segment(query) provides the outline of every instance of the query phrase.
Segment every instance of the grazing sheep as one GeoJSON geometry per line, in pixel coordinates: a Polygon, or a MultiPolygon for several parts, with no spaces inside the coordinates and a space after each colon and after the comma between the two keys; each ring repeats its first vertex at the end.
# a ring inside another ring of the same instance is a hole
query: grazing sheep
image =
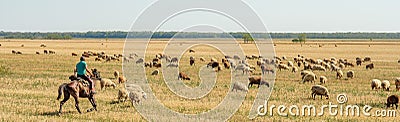
{"type": "Polygon", "coordinates": [[[372,79],[371,82],[371,86],[372,90],[376,89],[380,89],[381,87],[382,82],[380,80],[376,79],[372,79]]]}
{"type": "Polygon", "coordinates": [[[102,61],[102,59],[100,58],[95,58],[95,61],[102,61]]]}
{"type": "Polygon", "coordinates": [[[314,87],[313,85],[311,89],[312,93],[312,95],[311,93],[313,99],[315,100],[316,95],[320,95],[322,100],[322,96],[325,96],[327,100],[328,98],[329,100],[329,92],[327,88],[323,86],[319,85],[314,85],[314,87]]]}
{"type": "Polygon", "coordinates": [[[41,43],[40,47],[48,47],[43,43],[41,43]]]}
{"type": "Polygon", "coordinates": [[[294,66],[292,61],[288,61],[287,65],[290,67],[293,67],[294,66]]]}
{"type": "Polygon", "coordinates": [[[168,64],[167,67],[178,67],[178,64],[168,64]]]}
{"type": "Polygon", "coordinates": [[[131,100],[132,106],[135,104],[140,104],[140,103],[142,99],[143,97],[143,99],[147,99],[147,96],[145,92],[143,91],[133,91],[129,92],[129,95],[128,95],[131,100]]]}
{"type": "Polygon", "coordinates": [[[22,52],[21,51],[17,51],[16,54],[22,54],[22,52]]]}
{"type": "Polygon", "coordinates": [[[339,67],[340,69],[344,69],[345,67],[345,65],[343,63],[339,63],[339,67]]]}
{"type": "Polygon", "coordinates": [[[246,74],[244,73],[249,74],[254,72],[254,69],[252,69],[249,67],[245,67],[243,70],[243,74],[246,74]]]}
{"type": "Polygon", "coordinates": [[[284,64],[278,64],[277,68],[278,68],[280,72],[282,69],[287,70],[291,69],[286,65],[284,64]]]}
{"type": "Polygon", "coordinates": [[[109,79],[105,78],[101,78],[99,79],[100,81],[101,90],[105,90],[105,87],[111,87],[112,86],[115,90],[116,84],[109,79]]]}
{"type": "Polygon", "coordinates": [[[153,65],[158,63],[160,59],[156,58],[155,57],[152,61],[152,63],[153,65]]]}
{"type": "Polygon", "coordinates": [[[371,58],[369,57],[365,57],[364,60],[364,62],[371,61],[371,58]]]}
{"type": "Polygon", "coordinates": [[[264,63],[262,66],[261,64],[261,68],[262,74],[269,73],[269,72],[274,73],[274,69],[272,67],[268,66],[267,67],[264,63]]]}
{"type": "Polygon", "coordinates": [[[321,84],[325,84],[327,81],[328,80],[327,77],[323,76],[320,76],[320,82],[321,84]]]}
{"type": "Polygon", "coordinates": [[[214,58],[211,58],[210,61],[212,62],[216,62],[218,61],[214,58]]]}
{"type": "Polygon", "coordinates": [[[205,58],[204,57],[200,57],[200,61],[205,62],[205,58]]]}
{"type": "Polygon", "coordinates": [[[366,69],[373,69],[374,68],[374,64],[372,63],[367,65],[366,64],[366,69]]]}
{"type": "Polygon", "coordinates": [[[145,62],[144,65],[146,67],[150,67],[150,68],[154,65],[150,62],[145,62]]]}
{"type": "Polygon", "coordinates": [[[336,77],[337,79],[341,79],[343,77],[343,73],[342,70],[338,70],[336,73],[336,77]]]}
{"type": "Polygon", "coordinates": [[[189,53],[195,53],[195,50],[191,49],[190,48],[189,53]]]}
{"type": "Polygon", "coordinates": [[[48,50],[44,50],[44,54],[48,54],[48,50]]]}
{"type": "Polygon", "coordinates": [[[357,66],[361,66],[362,62],[362,59],[358,57],[356,59],[356,64],[357,66]]]}
{"type": "Polygon", "coordinates": [[[126,77],[124,76],[119,76],[118,78],[118,82],[121,83],[123,83],[127,81],[126,77]]]}
{"type": "Polygon", "coordinates": [[[400,63],[400,59],[399,58],[398,63],[400,63]]]}
{"type": "Polygon", "coordinates": [[[24,47],[24,44],[21,44],[21,47],[24,47]]]}
{"type": "Polygon", "coordinates": [[[114,74],[113,72],[114,76],[115,79],[119,78],[120,74],[117,70],[114,70],[114,74]]]}
{"type": "Polygon", "coordinates": [[[226,69],[230,69],[230,63],[228,62],[224,62],[224,66],[226,69]]]}
{"type": "Polygon", "coordinates": [[[400,78],[396,78],[395,82],[396,90],[399,91],[400,89],[400,78]]]}
{"type": "Polygon", "coordinates": [[[118,102],[124,102],[128,99],[129,95],[129,93],[125,88],[121,88],[120,90],[119,88],[118,94],[118,98],[117,96],[118,102]]]}
{"type": "Polygon", "coordinates": [[[49,50],[49,54],[55,54],[55,51],[49,50]]]}
{"type": "Polygon", "coordinates": [[[397,95],[392,95],[388,97],[387,100],[387,105],[386,103],[387,107],[388,108],[392,106],[394,107],[395,105],[397,110],[398,106],[399,100],[399,96],[397,95]]]}
{"type": "Polygon", "coordinates": [[[190,66],[196,65],[195,64],[195,59],[190,59],[190,66]]]}
{"type": "Polygon", "coordinates": [[[381,86],[383,90],[389,91],[390,86],[390,82],[387,80],[382,80],[381,86]]]}
{"type": "Polygon", "coordinates": [[[347,74],[347,78],[349,78],[353,79],[354,77],[354,71],[350,70],[345,74],[347,74]]]}
{"type": "Polygon", "coordinates": [[[238,91],[236,90],[243,91],[248,91],[248,88],[246,87],[247,86],[239,82],[234,82],[232,86],[232,92],[233,90],[238,91]]]}
{"type": "Polygon", "coordinates": [[[171,63],[178,63],[178,59],[179,58],[175,57],[171,59],[171,63]]]}
{"type": "Polygon", "coordinates": [[[190,80],[190,76],[189,78],[188,75],[183,72],[180,72],[178,78],[178,80],[182,79],[183,80],[190,80]]]}
{"type": "Polygon", "coordinates": [[[39,55],[40,53],[41,52],[37,52],[36,50],[36,54],[39,55]]]}
{"type": "Polygon", "coordinates": [[[152,65],[157,68],[160,68],[162,66],[161,63],[157,63],[157,64],[152,65]]]}
{"type": "Polygon", "coordinates": [[[208,63],[207,66],[207,67],[218,68],[217,71],[220,71],[221,69],[219,65],[219,62],[214,62],[212,61],[208,63]]]}
{"type": "Polygon", "coordinates": [[[238,60],[242,59],[237,55],[235,55],[234,54],[233,59],[238,60]]]}
{"type": "Polygon", "coordinates": [[[292,68],[292,73],[294,73],[298,71],[298,68],[294,66],[292,68]]]}
{"type": "Polygon", "coordinates": [[[12,54],[16,54],[17,52],[18,51],[12,50],[12,54]]]}
{"type": "Polygon", "coordinates": [[[312,71],[313,70],[326,71],[325,67],[324,67],[320,65],[313,65],[312,67],[312,71]]]}
{"type": "Polygon", "coordinates": [[[261,86],[259,85],[264,85],[268,87],[269,87],[269,83],[261,78],[261,76],[251,76],[247,79],[249,79],[249,83],[248,86],[249,88],[252,87],[253,84],[257,84],[259,88],[261,86]]]}
{"type": "Polygon", "coordinates": [[[145,59],[141,58],[137,60],[136,63],[136,64],[143,63],[145,61],[143,60],[145,59]]]}
{"type": "Polygon", "coordinates": [[[70,54],[73,56],[77,56],[79,54],[74,53],[70,54]]]}
{"type": "Polygon", "coordinates": [[[314,74],[308,74],[304,76],[302,80],[303,83],[307,82],[311,82],[312,84],[316,79],[317,81],[317,76],[314,74]]]}
{"type": "Polygon", "coordinates": [[[302,79],[303,79],[305,75],[310,74],[315,74],[311,71],[307,70],[304,70],[300,72],[300,73],[302,77],[302,79]]]}
{"type": "Polygon", "coordinates": [[[156,69],[150,74],[153,75],[158,75],[159,74],[159,70],[157,69],[156,69]]]}

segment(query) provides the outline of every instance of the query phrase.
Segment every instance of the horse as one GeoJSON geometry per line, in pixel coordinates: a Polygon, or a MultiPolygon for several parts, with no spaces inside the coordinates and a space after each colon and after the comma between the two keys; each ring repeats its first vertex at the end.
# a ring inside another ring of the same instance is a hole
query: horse
{"type": "Polygon", "coordinates": [[[93,94],[89,94],[89,87],[87,86],[75,76],[74,77],[73,75],[68,78],[72,81],[69,83],[64,83],[60,85],[58,91],[58,95],[57,99],[58,101],[61,97],[62,93],[64,93],[64,99],[60,102],[60,106],[58,114],[61,115],[62,111],[62,107],[65,102],[69,100],[70,96],[71,96],[74,98],[75,102],[75,106],[77,110],[80,114],[82,113],[79,107],[79,98],[88,98],[88,99],[93,107],[93,108],[88,109],[87,112],[92,112],[90,111],[97,110],[96,106],[97,107],[94,95],[93,94]]]}

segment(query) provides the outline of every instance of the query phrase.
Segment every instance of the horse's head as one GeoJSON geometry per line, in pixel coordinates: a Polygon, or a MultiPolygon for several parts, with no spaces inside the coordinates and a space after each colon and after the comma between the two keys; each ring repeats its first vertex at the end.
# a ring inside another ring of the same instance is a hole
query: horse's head
{"type": "Polygon", "coordinates": [[[79,79],[76,77],[76,76],[72,75],[69,77],[70,81],[74,81],[79,79]]]}

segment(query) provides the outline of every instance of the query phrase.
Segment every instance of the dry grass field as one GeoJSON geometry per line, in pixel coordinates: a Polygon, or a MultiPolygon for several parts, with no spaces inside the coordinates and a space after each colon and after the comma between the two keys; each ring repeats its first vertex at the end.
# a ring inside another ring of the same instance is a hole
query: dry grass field
{"type": "MultiPolygon", "coordinates": [[[[59,101],[56,100],[58,86],[63,83],[69,82],[68,77],[73,74],[73,68],[80,58],[71,56],[71,52],[80,55],[83,51],[103,52],[107,54],[123,54],[124,39],[113,39],[106,41],[102,39],[47,40],[36,40],[0,39],[0,121],[36,121],[40,120],[57,121],[86,121],[90,120],[101,121],[145,121],[129,102],[121,103],[114,103],[119,88],[124,87],[122,83],[115,89],[109,88],[101,92],[99,85],[96,86],[98,93],[96,97],[99,111],[81,114],[77,112],[71,99],[64,105],[63,114],[58,116],[59,101]],[[56,55],[43,55],[43,49],[56,51],[56,55]],[[11,50],[22,51],[22,55],[11,54],[11,50]],[[45,43],[47,47],[40,47],[41,43],[45,43]],[[41,54],[35,54],[36,50],[41,54]]],[[[277,71],[276,79],[272,94],[268,102],[269,105],[283,105],[287,106],[296,105],[312,105],[319,106],[326,105],[330,102],[337,105],[336,95],[346,93],[349,101],[345,104],[362,106],[367,105],[372,106],[371,114],[377,110],[387,110],[385,105],[387,97],[394,94],[400,95],[400,92],[395,90],[394,79],[400,76],[400,66],[397,62],[400,58],[400,40],[375,40],[371,43],[367,40],[311,40],[301,46],[300,44],[294,44],[287,40],[274,40],[276,56],[287,56],[290,61],[299,54],[310,58],[321,59],[334,57],[347,59],[355,64],[355,58],[370,56],[376,68],[366,71],[365,65],[345,68],[344,72],[351,70],[355,71],[355,79],[336,79],[336,73],[329,71],[315,71],[318,77],[322,75],[327,76],[328,81],[325,85],[329,90],[331,99],[320,99],[312,100],[311,95],[311,86],[320,83],[301,83],[301,77],[299,72],[295,73],[288,71],[277,71]],[[371,90],[370,81],[375,78],[382,80],[387,79],[391,82],[390,91],[371,90]]],[[[230,89],[230,71],[224,69],[218,73],[216,85],[210,93],[202,98],[194,100],[185,99],[175,95],[168,89],[161,75],[148,77],[151,88],[160,102],[172,110],[182,113],[194,114],[207,111],[218,105],[230,89]]],[[[196,46],[194,54],[185,53],[180,63],[180,69],[190,75],[193,80],[183,81],[187,86],[195,87],[199,85],[201,81],[197,75],[197,71],[207,64],[211,57],[215,57],[219,62],[222,58],[223,54],[208,46],[196,46]],[[206,58],[206,62],[197,61],[195,66],[190,67],[188,62],[190,56],[206,58]]],[[[268,115],[258,117],[251,121],[273,121],[279,120],[290,121],[394,121],[399,120],[400,113],[396,109],[397,117],[367,117],[362,115],[358,117],[342,115],[330,116],[326,108],[324,116],[278,116],[275,109],[273,117],[268,115]]],[[[101,62],[95,61],[92,57],[87,59],[89,67],[99,69],[103,78],[109,78],[116,82],[113,75],[114,70],[122,71],[122,61],[101,62]]],[[[247,117],[253,101],[257,93],[257,87],[253,86],[249,90],[244,101],[238,111],[228,121],[250,121],[247,117]]],[[[156,53],[161,52],[166,43],[159,40],[149,44],[146,60],[153,58],[156,53]]],[[[240,44],[247,55],[257,54],[253,44],[240,44]]],[[[91,107],[88,99],[80,99],[80,108],[85,110],[91,107]]],[[[155,68],[147,68],[145,72],[149,75],[155,68]]],[[[255,66],[256,60],[248,61],[255,66]]],[[[255,74],[259,74],[261,69],[257,68],[255,74]]]]}

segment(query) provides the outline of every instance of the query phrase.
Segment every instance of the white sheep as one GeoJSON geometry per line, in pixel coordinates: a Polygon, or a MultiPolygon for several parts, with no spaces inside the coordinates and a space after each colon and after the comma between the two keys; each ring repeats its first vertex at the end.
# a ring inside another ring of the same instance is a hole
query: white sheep
{"type": "Polygon", "coordinates": [[[317,76],[316,75],[312,73],[313,74],[308,74],[303,77],[302,81],[303,83],[308,82],[309,82],[313,83],[317,78],[317,76]]]}
{"type": "Polygon", "coordinates": [[[126,88],[129,93],[128,96],[130,99],[132,103],[133,106],[136,102],[136,104],[141,104],[139,103],[143,100],[141,99],[147,99],[147,95],[144,91],[139,85],[133,84],[126,84],[126,88]]]}
{"type": "Polygon", "coordinates": [[[343,77],[343,73],[342,70],[338,70],[336,73],[336,77],[337,79],[341,79],[343,77]]]}
{"type": "Polygon", "coordinates": [[[232,92],[233,90],[238,91],[236,90],[243,91],[248,91],[248,87],[246,85],[239,82],[234,82],[232,86],[232,92]]]}
{"type": "Polygon", "coordinates": [[[380,89],[381,87],[382,82],[380,80],[376,79],[372,79],[371,82],[371,86],[372,90],[376,89],[380,89]]]}
{"type": "Polygon", "coordinates": [[[100,81],[101,90],[104,90],[106,86],[107,87],[111,87],[112,86],[115,90],[115,88],[117,85],[109,79],[105,78],[101,78],[99,79],[100,81]]]}
{"type": "Polygon", "coordinates": [[[326,71],[325,67],[324,67],[320,65],[313,65],[312,67],[312,71],[313,70],[326,71]]]}
{"type": "Polygon", "coordinates": [[[315,96],[318,95],[320,95],[322,100],[322,96],[324,96],[327,98],[325,99],[329,99],[329,92],[327,88],[323,86],[319,85],[314,85],[314,87],[313,85],[311,89],[312,93],[312,95],[311,93],[313,99],[315,100],[315,96]]]}
{"type": "Polygon", "coordinates": [[[320,76],[320,82],[321,84],[325,84],[328,80],[327,77],[323,76],[320,76]]]}
{"type": "Polygon", "coordinates": [[[300,72],[300,73],[302,77],[302,79],[303,79],[305,75],[310,74],[315,74],[311,71],[307,70],[304,70],[300,72]]]}
{"type": "Polygon", "coordinates": [[[381,86],[383,90],[389,91],[390,86],[390,82],[387,80],[382,80],[381,86]]]}
{"type": "Polygon", "coordinates": [[[346,73],[347,74],[347,78],[352,78],[350,79],[354,78],[354,71],[351,70],[346,73]]]}
{"type": "Polygon", "coordinates": [[[278,64],[277,68],[278,68],[280,72],[282,69],[287,70],[291,69],[289,68],[290,67],[284,64],[278,64]]]}

